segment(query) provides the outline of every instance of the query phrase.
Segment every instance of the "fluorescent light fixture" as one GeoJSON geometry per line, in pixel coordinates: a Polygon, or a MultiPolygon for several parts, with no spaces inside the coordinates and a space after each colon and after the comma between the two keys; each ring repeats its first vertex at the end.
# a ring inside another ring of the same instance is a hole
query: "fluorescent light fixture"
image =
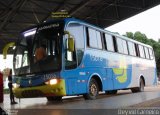
{"type": "Polygon", "coordinates": [[[33,35],[36,33],[36,28],[29,30],[23,33],[25,37],[33,35]]]}

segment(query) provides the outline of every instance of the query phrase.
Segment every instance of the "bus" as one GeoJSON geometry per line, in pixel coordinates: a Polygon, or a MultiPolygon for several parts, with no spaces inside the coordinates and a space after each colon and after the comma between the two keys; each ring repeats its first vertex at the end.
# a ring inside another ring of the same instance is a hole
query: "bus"
{"type": "Polygon", "coordinates": [[[156,84],[157,80],[155,58],[152,46],[150,46],[117,34],[108,31],[93,25],[74,18],[67,18],[61,19],[47,21],[42,23],[38,25],[25,30],[20,33],[20,36],[16,44],[15,52],[13,58],[14,78],[13,89],[14,93],[17,98],[45,97],[50,101],[55,100],[61,100],[63,96],[83,95],[84,99],[96,99],[100,92],[104,92],[107,94],[116,94],[118,90],[129,89],[133,92],[140,92],[144,91],[144,87],[156,84]],[[43,45],[44,45],[46,54],[44,58],[40,60],[36,61],[36,49],[43,45]]]}

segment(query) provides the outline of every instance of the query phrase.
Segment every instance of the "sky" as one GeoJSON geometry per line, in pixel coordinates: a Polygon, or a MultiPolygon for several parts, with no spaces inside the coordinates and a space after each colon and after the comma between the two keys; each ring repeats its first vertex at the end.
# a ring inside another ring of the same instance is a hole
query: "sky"
{"type": "Polygon", "coordinates": [[[134,32],[139,31],[144,34],[149,38],[151,38],[157,41],[158,41],[159,38],[160,40],[160,5],[159,5],[155,7],[145,11],[139,14],[125,20],[109,27],[105,29],[110,31],[113,32],[117,32],[121,35],[123,35],[127,32],[131,32],[136,33],[134,32]]]}
{"type": "MultiPolygon", "coordinates": [[[[160,5],[157,6],[141,13],[137,15],[127,19],[114,25],[107,28],[106,29],[112,32],[117,32],[122,35],[123,35],[127,32],[133,32],[139,31],[145,34],[149,38],[151,38],[157,41],[160,37],[160,5]]],[[[0,55],[0,68],[1,72],[4,68],[13,68],[13,61],[12,63],[13,57],[11,56],[7,56],[7,58],[8,59],[4,60],[2,55],[0,55]]]]}

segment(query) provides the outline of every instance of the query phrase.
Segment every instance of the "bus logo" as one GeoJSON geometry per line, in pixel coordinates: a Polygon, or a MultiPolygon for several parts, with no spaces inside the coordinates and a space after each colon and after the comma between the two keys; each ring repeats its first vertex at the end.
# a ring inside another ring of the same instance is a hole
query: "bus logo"
{"type": "Polygon", "coordinates": [[[127,65],[125,59],[126,61],[126,59],[122,57],[120,60],[119,68],[113,68],[113,71],[116,76],[117,81],[120,83],[125,83],[127,80],[127,65]]]}

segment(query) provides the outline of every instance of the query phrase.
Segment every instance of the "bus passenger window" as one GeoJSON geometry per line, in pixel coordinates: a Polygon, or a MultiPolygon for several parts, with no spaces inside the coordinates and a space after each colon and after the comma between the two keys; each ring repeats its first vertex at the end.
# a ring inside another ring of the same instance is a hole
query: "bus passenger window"
{"type": "Polygon", "coordinates": [[[150,47],[149,50],[150,59],[153,59],[154,57],[153,51],[150,47]]]}
{"type": "Polygon", "coordinates": [[[102,49],[102,44],[101,33],[98,31],[96,31],[97,44],[99,49],[102,49]]]}
{"type": "Polygon", "coordinates": [[[122,38],[117,38],[117,42],[118,52],[121,53],[128,54],[128,50],[126,40],[120,39],[122,38]]]}
{"type": "Polygon", "coordinates": [[[102,43],[101,36],[100,32],[90,28],[88,28],[88,34],[87,32],[89,39],[89,46],[93,48],[102,49],[102,43]]]}
{"type": "Polygon", "coordinates": [[[118,51],[119,53],[123,53],[123,48],[122,39],[118,38],[117,39],[117,45],[118,51]]]}
{"type": "Polygon", "coordinates": [[[134,43],[128,41],[128,45],[129,55],[136,56],[136,52],[135,48],[134,43]]]}
{"type": "Polygon", "coordinates": [[[144,50],[143,46],[139,45],[138,44],[139,49],[140,57],[145,58],[144,50]]]}
{"type": "Polygon", "coordinates": [[[122,40],[123,49],[123,53],[126,54],[128,54],[128,49],[126,40],[122,40]]]}
{"type": "Polygon", "coordinates": [[[114,51],[113,39],[111,35],[105,34],[105,37],[106,47],[108,51],[114,51]]]}
{"type": "Polygon", "coordinates": [[[147,47],[144,47],[145,51],[146,58],[149,59],[149,52],[147,47]]]}

